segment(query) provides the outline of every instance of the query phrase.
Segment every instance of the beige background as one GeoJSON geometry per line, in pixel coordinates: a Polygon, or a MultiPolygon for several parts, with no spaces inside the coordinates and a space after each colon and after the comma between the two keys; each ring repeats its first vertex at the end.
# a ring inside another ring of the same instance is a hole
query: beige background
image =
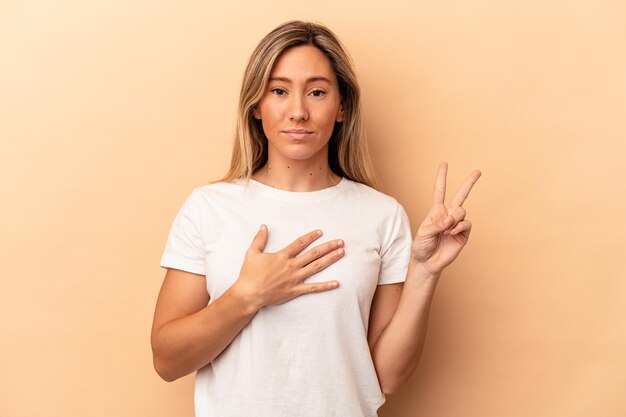
{"type": "Polygon", "coordinates": [[[388,399],[381,417],[437,416],[626,416],[625,243],[626,59],[626,4],[622,1],[387,1],[305,2],[269,1],[212,5],[204,2],[6,0],[0,3],[0,242],[1,416],[192,416],[192,376],[167,385],[152,371],[149,332],[155,300],[164,273],[158,264],[173,217],[190,190],[224,173],[229,159],[236,101],[244,65],[254,45],[274,26],[295,17],[325,22],[339,34],[353,55],[362,85],[369,138],[384,190],[405,205],[415,228],[428,207],[437,162],[449,161],[451,193],[474,167],[484,173],[466,206],[475,226],[469,246],[445,275],[434,300],[428,339],[420,366],[406,389],[388,399]]]}

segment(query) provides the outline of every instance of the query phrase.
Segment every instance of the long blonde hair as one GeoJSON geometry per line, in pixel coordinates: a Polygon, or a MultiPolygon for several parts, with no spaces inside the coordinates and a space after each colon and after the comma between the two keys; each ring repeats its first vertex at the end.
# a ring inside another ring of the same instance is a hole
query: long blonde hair
{"type": "Polygon", "coordinates": [[[301,21],[289,21],[277,27],[264,37],[252,53],[244,74],[240,95],[235,138],[230,167],[227,173],[220,181],[231,181],[237,179],[247,179],[267,162],[268,145],[260,121],[254,118],[253,109],[260,101],[266,89],[270,74],[277,59],[288,49],[296,46],[309,45],[316,47],[329,59],[336,74],[344,112],[344,121],[336,124],[329,145],[328,163],[331,169],[337,175],[377,188],[378,184],[374,175],[365,137],[360,102],[360,90],[351,60],[339,39],[325,25],[301,21]]]}

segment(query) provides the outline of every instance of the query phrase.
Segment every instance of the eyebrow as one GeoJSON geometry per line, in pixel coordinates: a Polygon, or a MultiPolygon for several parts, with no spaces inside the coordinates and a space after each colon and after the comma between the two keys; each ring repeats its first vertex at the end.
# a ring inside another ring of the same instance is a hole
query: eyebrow
{"type": "MultiPolygon", "coordinates": [[[[331,84],[331,82],[328,78],[321,76],[313,76],[315,77],[311,77],[306,80],[307,83],[319,81],[327,82],[327,83],[331,84]]],[[[286,77],[273,77],[268,80],[270,81],[279,81],[289,83],[291,83],[292,80],[286,77]]]]}

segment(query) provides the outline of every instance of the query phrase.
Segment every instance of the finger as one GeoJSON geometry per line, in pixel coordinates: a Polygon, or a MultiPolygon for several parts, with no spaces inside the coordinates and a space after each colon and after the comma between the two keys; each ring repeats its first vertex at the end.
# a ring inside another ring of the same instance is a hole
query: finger
{"type": "Polygon", "coordinates": [[[321,271],[326,268],[330,265],[336,262],[344,256],[345,252],[344,248],[339,248],[328,253],[320,258],[313,261],[300,269],[295,277],[300,280],[303,280],[321,271]]]}
{"type": "Polygon", "coordinates": [[[468,176],[455,196],[452,201],[451,207],[460,207],[465,201],[474,185],[480,177],[482,173],[478,170],[475,170],[468,176]]]}
{"type": "Polygon", "coordinates": [[[321,230],[317,230],[308,233],[300,237],[283,249],[286,254],[291,257],[295,256],[317,239],[322,236],[321,230]]]}
{"type": "Polygon", "coordinates": [[[464,220],[466,215],[466,210],[462,207],[454,207],[449,210],[449,215],[453,217],[454,221],[452,223],[450,227],[454,226],[458,223],[464,220]]]}
{"type": "Polygon", "coordinates": [[[449,215],[432,224],[420,225],[417,233],[420,237],[424,237],[426,238],[435,236],[448,229],[454,225],[455,221],[453,215],[449,215]]]}
{"type": "Polygon", "coordinates": [[[433,202],[436,204],[440,203],[443,204],[445,199],[447,170],[448,166],[446,162],[441,162],[439,166],[435,183],[433,202]]]}
{"type": "Polygon", "coordinates": [[[341,240],[333,240],[320,245],[313,248],[299,256],[296,257],[294,265],[299,268],[303,267],[334,250],[344,246],[344,242],[341,240]]]}
{"type": "Polygon", "coordinates": [[[257,251],[263,252],[267,243],[268,234],[268,230],[266,225],[261,225],[260,229],[255,236],[249,248],[257,251]]]}
{"type": "Polygon", "coordinates": [[[294,287],[294,291],[296,292],[296,296],[300,295],[316,293],[328,291],[335,289],[339,287],[339,282],[335,280],[336,281],[330,281],[315,283],[304,283],[294,287]]]}
{"type": "Polygon", "coordinates": [[[464,234],[468,236],[471,230],[472,225],[470,221],[468,220],[464,220],[460,222],[449,232],[450,234],[451,235],[464,234]]]}
{"type": "Polygon", "coordinates": [[[435,223],[421,226],[418,231],[418,235],[425,237],[430,237],[435,236],[443,232],[452,228],[458,223],[463,220],[464,220],[466,213],[465,209],[461,207],[456,207],[449,211],[449,214],[435,223]]]}

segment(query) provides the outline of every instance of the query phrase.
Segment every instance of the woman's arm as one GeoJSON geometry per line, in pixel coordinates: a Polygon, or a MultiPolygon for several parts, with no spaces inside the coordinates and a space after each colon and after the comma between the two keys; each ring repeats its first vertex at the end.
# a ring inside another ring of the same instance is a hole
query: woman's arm
{"type": "Polygon", "coordinates": [[[234,285],[212,303],[207,305],[209,299],[205,276],[168,268],[156,305],[151,337],[154,367],[159,375],[166,381],[172,381],[199,369],[217,357],[252,319],[258,310],[267,305],[279,304],[301,295],[331,290],[338,287],[338,281],[303,283],[305,279],[318,272],[343,257],[343,242],[335,240],[319,245],[300,255],[296,256],[322,235],[317,230],[301,237],[285,248],[275,253],[263,253],[269,233],[266,227],[262,226],[247,252],[238,278],[234,285]]]}
{"type": "Polygon", "coordinates": [[[373,300],[370,316],[370,326],[368,340],[381,387],[385,394],[393,393],[408,380],[416,367],[423,348],[432,298],[442,270],[454,261],[467,242],[471,229],[471,223],[465,219],[465,210],[461,207],[475,183],[481,175],[480,171],[475,171],[468,177],[455,196],[449,208],[444,206],[447,170],[447,163],[442,163],[439,167],[435,188],[433,204],[425,220],[421,223],[412,245],[412,253],[405,282],[400,293],[397,285],[383,285],[378,287],[373,300]]]}
{"type": "Polygon", "coordinates": [[[215,358],[249,322],[255,314],[255,308],[247,304],[230,289],[228,290],[212,304],[208,305],[209,297],[206,287],[206,280],[204,276],[173,269],[168,269],[159,295],[155,312],[151,337],[154,367],[158,374],[165,380],[169,382],[195,371],[215,358]]]}
{"type": "Polygon", "coordinates": [[[382,391],[386,394],[392,394],[408,380],[417,366],[424,344],[428,322],[431,303],[438,278],[427,273],[417,264],[411,262],[405,283],[382,285],[378,286],[374,296],[370,316],[370,323],[368,341],[382,391]]]}

